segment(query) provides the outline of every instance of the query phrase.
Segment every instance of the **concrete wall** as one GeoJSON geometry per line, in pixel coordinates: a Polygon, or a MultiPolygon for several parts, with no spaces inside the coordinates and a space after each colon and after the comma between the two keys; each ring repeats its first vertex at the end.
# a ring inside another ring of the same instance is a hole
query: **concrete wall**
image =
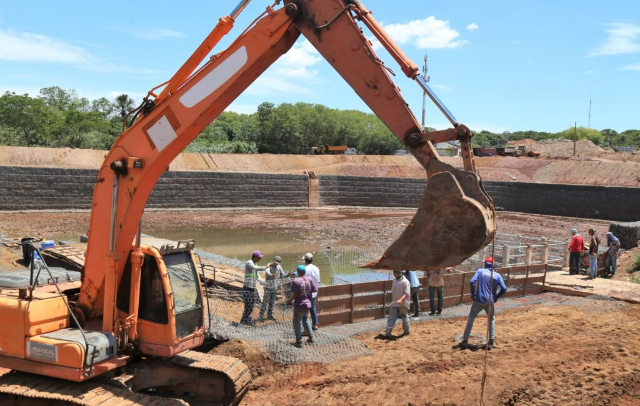
{"type": "MultiPolygon", "coordinates": [[[[147,206],[153,208],[205,208],[228,207],[291,207],[308,205],[307,175],[279,175],[248,173],[170,171],[163,174],[153,191],[147,206]]],[[[97,174],[96,170],[0,166],[0,210],[40,209],[90,209],[97,174]]]]}
{"type": "MultiPolygon", "coordinates": [[[[528,213],[624,221],[640,221],[640,188],[633,188],[555,184],[508,182],[484,182],[485,188],[494,201],[495,206],[504,210],[528,213]]],[[[427,182],[423,179],[355,177],[339,176],[319,176],[320,196],[320,205],[364,206],[381,207],[417,207],[427,182]]]]}

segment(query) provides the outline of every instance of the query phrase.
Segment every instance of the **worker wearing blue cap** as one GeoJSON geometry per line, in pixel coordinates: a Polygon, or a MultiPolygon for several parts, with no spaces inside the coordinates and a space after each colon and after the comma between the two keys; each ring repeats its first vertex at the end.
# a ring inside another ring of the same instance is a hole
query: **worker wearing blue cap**
{"type": "Polygon", "coordinates": [[[293,313],[293,324],[296,340],[293,345],[298,348],[302,348],[302,325],[309,336],[308,343],[314,343],[313,329],[309,317],[309,313],[312,306],[312,297],[314,292],[317,292],[318,288],[317,284],[314,279],[306,275],[306,267],[299,264],[296,270],[297,276],[292,283],[291,288],[292,296],[285,302],[288,305],[294,304],[293,313]]]}

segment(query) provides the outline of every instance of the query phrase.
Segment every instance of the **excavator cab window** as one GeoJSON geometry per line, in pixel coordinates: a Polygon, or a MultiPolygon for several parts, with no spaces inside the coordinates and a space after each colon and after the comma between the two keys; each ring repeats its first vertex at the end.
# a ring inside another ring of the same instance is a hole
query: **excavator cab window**
{"type": "MultiPolygon", "coordinates": [[[[151,255],[145,254],[141,271],[139,313],[138,318],[154,323],[163,324],[168,324],[168,313],[166,299],[156,259],[151,255]]],[[[129,256],[126,262],[117,296],[117,308],[122,311],[127,313],[130,311],[129,307],[131,279],[131,261],[129,256]]]]}
{"type": "Polygon", "coordinates": [[[140,290],[139,319],[161,324],[168,324],[168,313],[165,293],[157,262],[154,256],[145,254],[144,262],[142,268],[140,290]]]}
{"type": "Polygon", "coordinates": [[[180,338],[191,334],[196,330],[202,327],[202,301],[201,292],[195,266],[189,251],[173,253],[164,255],[163,259],[165,263],[171,284],[176,317],[176,336],[180,338]]]}

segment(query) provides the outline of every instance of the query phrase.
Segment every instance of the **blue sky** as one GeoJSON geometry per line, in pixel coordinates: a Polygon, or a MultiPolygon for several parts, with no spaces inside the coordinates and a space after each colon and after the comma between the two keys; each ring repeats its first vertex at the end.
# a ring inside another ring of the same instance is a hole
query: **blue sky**
{"type": "MultiPolygon", "coordinates": [[[[420,66],[426,50],[429,58],[430,84],[459,121],[476,130],[505,131],[530,130],[558,132],[574,125],[587,126],[590,97],[592,101],[591,128],[617,130],[640,129],[640,3],[636,0],[584,1],[536,0],[527,1],[427,0],[407,0],[400,2],[385,0],[362,0],[410,58],[420,66]]],[[[168,79],[193,51],[221,17],[231,12],[238,1],[139,2],[39,1],[0,0],[0,93],[8,90],[35,96],[41,87],[54,86],[75,90],[82,96],[93,99],[127,93],[139,101],[148,90],[168,79]]],[[[228,108],[233,111],[251,114],[263,100],[277,104],[299,102],[317,103],[336,108],[369,111],[367,107],[307,42],[301,39],[290,53],[282,58],[228,108]]],[[[270,2],[254,0],[237,20],[234,28],[216,50],[223,50],[270,2]]],[[[417,118],[421,116],[422,92],[416,84],[402,76],[399,67],[397,81],[417,118]]],[[[426,125],[438,128],[448,127],[445,118],[428,102],[426,125]]],[[[392,68],[396,63],[381,49],[380,56],[392,68]]]]}

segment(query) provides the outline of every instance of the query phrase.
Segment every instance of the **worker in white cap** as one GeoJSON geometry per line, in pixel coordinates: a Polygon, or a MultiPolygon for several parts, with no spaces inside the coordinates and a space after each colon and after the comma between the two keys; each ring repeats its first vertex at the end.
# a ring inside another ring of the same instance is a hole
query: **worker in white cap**
{"type": "MultiPolygon", "coordinates": [[[[312,263],[314,258],[313,253],[307,252],[302,258],[305,264],[306,271],[306,275],[312,278],[316,282],[317,286],[320,286],[320,271],[318,267],[312,263]]],[[[317,330],[319,326],[317,311],[317,296],[318,292],[317,291],[312,294],[312,306],[310,310],[310,313],[313,325],[313,330],[317,330]]]]}

